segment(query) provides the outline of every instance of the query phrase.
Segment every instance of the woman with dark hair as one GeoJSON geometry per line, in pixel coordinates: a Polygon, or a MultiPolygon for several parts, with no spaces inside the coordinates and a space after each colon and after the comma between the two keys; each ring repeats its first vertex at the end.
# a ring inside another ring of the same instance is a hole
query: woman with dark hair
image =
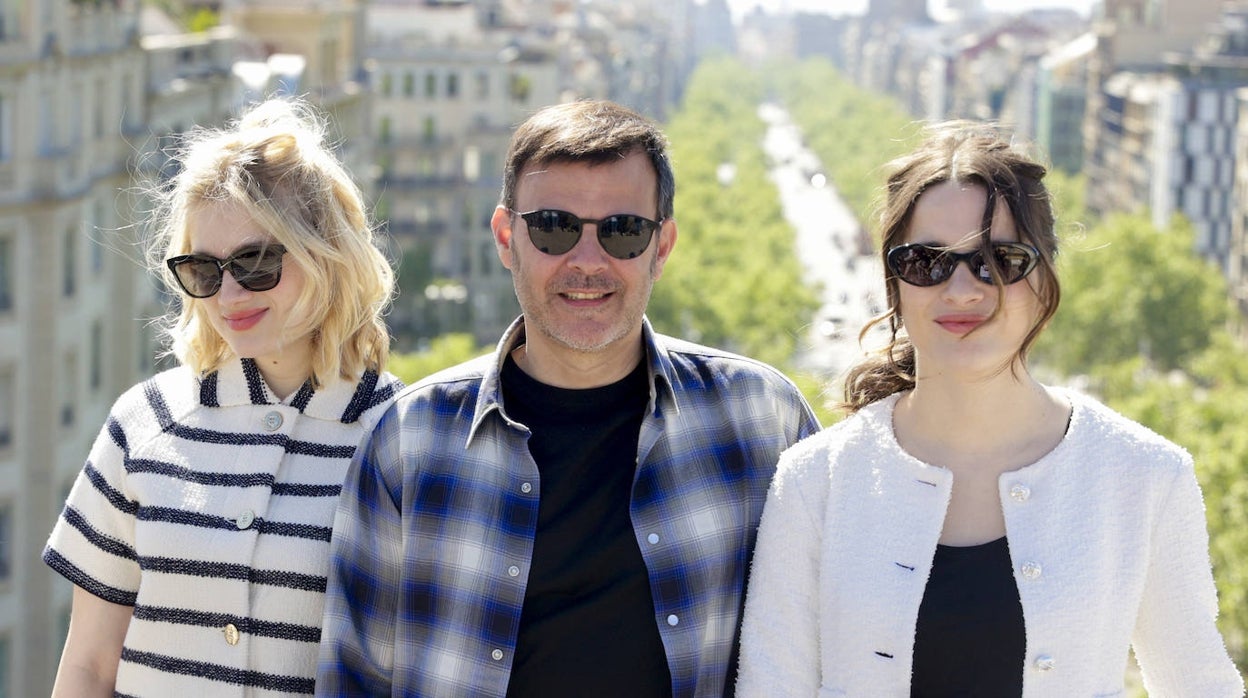
{"type": "Polygon", "coordinates": [[[306,103],[274,99],[253,108],[227,129],[196,129],[179,152],[180,171],[167,186],[152,190],[159,202],[151,248],[153,270],[178,299],[165,321],[172,352],[181,364],[131,388],[116,401],[43,552],[44,561],[74,584],[70,626],[54,689],[54,696],[267,696],[312,694],[324,601],[330,536],[339,492],[354,450],[402,384],[384,369],[391,339],[380,315],[394,292],[391,268],[377,247],[360,192],[325,140],[325,125],[306,103]]]}
{"type": "Polygon", "coordinates": [[[1027,352],[1056,310],[1060,295],[1054,264],[1058,241],[1043,167],[992,126],[955,121],[934,127],[922,146],[892,164],[881,220],[888,309],[868,326],[887,322],[892,341],[848,373],[845,389],[848,418],[790,448],[781,458],[762,518],[745,612],[738,696],[1120,696],[1131,648],[1139,661],[1147,690],[1159,696],[1241,697],[1244,686],[1214,623],[1217,611],[1202,498],[1188,452],[1084,395],[1039,383],[1027,368],[1027,352]]]}

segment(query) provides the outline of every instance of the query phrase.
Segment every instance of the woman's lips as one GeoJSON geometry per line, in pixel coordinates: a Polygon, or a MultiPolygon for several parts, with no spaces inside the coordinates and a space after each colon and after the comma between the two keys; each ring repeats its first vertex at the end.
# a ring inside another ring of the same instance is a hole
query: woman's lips
{"type": "Polygon", "coordinates": [[[238,331],[245,331],[256,325],[263,317],[268,309],[260,309],[253,311],[248,311],[228,316],[223,316],[227,325],[231,330],[238,331]]]}
{"type": "Polygon", "coordinates": [[[945,315],[937,318],[936,321],[941,327],[952,333],[959,335],[964,335],[970,332],[980,325],[985,321],[985,317],[978,315],[945,315]]]}

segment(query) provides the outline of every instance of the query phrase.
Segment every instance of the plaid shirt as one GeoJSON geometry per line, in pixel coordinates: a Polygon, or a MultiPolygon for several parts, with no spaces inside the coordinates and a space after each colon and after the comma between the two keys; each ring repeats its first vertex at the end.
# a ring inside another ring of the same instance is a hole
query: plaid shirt
{"type": "MultiPolygon", "coordinates": [[[[510,419],[502,403],[500,373],[504,356],[523,340],[523,320],[516,320],[494,353],[429,377],[401,393],[356,456],[345,482],[333,533],[326,610],[316,688],[318,696],[506,696],[533,547],[542,482],[527,446],[528,428],[510,419]]],[[[746,575],[763,503],[781,450],[819,429],[817,420],[796,387],[778,371],[760,362],[655,334],[647,321],[643,327],[651,395],[641,427],[630,515],[649,575],[656,622],[665,648],[676,698],[731,694],[746,575]]]]}

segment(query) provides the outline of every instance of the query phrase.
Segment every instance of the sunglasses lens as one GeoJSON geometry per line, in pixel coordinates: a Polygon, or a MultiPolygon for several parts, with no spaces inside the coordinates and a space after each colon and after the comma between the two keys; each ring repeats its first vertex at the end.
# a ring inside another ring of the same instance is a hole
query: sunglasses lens
{"type": "Polygon", "coordinates": [[[544,253],[552,255],[562,255],[571,250],[580,238],[581,230],[581,223],[569,213],[556,210],[540,210],[522,214],[528,228],[530,238],[534,246],[544,253]]]}
{"type": "Polygon", "coordinates": [[[980,251],[958,254],[942,248],[919,244],[904,245],[891,249],[887,256],[888,268],[902,281],[915,286],[932,286],[942,283],[951,277],[959,262],[966,261],[973,275],[982,283],[993,284],[993,265],[1004,284],[1013,284],[1025,278],[1034,268],[1038,259],[1038,254],[1032,247],[1019,243],[993,243],[991,252],[992,266],[980,251]]]}
{"type": "Polygon", "coordinates": [[[1013,284],[1025,278],[1034,267],[1037,261],[1037,256],[1030,248],[1019,246],[994,245],[993,254],[997,267],[1005,284],[1013,284]]]}
{"type": "MultiPolygon", "coordinates": [[[[256,292],[271,290],[280,282],[284,249],[273,246],[236,255],[230,261],[228,268],[237,283],[245,289],[256,292]]],[[[217,276],[218,284],[221,276],[217,276]]]]}
{"type": "Polygon", "coordinates": [[[902,281],[915,286],[930,286],[940,284],[950,276],[955,262],[939,249],[922,245],[906,245],[891,249],[887,257],[888,266],[902,281]]]}
{"type": "Polygon", "coordinates": [[[220,270],[215,260],[184,258],[172,267],[179,283],[187,294],[196,298],[210,297],[219,290],[222,279],[220,270]]]}
{"type": "Polygon", "coordinates": [[[643,217],[631,215],[615,215],[602,220],[598,225],[598,238],[606,252],[617,259],[631,259],[641,254],[647,248],[655,230],[654,222],[643,217]]]}

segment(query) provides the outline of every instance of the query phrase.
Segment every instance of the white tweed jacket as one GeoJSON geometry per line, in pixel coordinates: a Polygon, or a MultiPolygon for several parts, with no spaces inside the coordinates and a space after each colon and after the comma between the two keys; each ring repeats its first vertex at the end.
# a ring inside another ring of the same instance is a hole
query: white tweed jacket
{"type": "MultiPolygon", "coordinates": [[[[1036,463],[1000,476],[999,491],[1026,630],[1024,697],[1122,696],[1129,648],[1134,647],[1150,695],[1213,698],[1243,696],[1243,682],[1216,627],[1216,594],[1211,572],[1203,502],[1189,453],[1086,396],[1065,392],[1074,409],[1064,441],[1036,463]]],[[[952,473],[911,458],[896,442],[891,423],[896,394],[795,445],[783,454],[762,517],[744,617],[738,695],[743,698],[909,696],[916,620],[951,493],[952,473]]]]}
{"type": "Polygon", "coordinates": [[[402,384],[393,375],[368,372],[357,382],[333,380],[314,392],[308,384],[284,401],[277,401],[252,360],[235,360],[202,379],[184,366],[166,371],[128,390],[114,405],[44,549],[44,561],[75,584],[107,601],[134,607],[118,671],[115,696],[278,696],[312,694],[326,583],[330,534],[340,489],[353,452],[402,384]]]}

